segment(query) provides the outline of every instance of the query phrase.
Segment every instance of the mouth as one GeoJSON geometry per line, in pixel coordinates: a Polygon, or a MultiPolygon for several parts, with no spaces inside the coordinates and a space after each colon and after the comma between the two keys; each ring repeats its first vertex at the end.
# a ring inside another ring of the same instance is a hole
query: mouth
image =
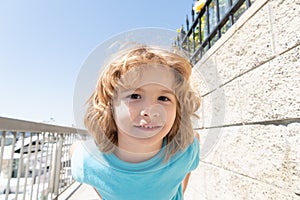
{"type": "Polygon", "coordinates": [[[138,128],[144,130],[155,130],[160,129],[163,127],[159,125],[136,125],[133,127],[138,128]]]}

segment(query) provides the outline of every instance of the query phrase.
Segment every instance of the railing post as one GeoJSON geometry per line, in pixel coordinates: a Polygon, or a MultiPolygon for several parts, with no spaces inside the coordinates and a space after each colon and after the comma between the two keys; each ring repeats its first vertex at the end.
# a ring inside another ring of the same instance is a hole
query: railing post
{"type": "MultiPolygon", "coordinates": [[[[192,29],[192,43],[193,51],[194,53],[196,48],[195,39],[195,27],[191,27],[192,29]]],[[[194,23],[194,11],[192,8],[192,14],[191,12],[192,16],[192,23],[194,23]]]]}
{"type": "Polygon", "coordinates": [[[205,7],[206,15],[207,20],[206,18],[206,20],[207,24],[206,22],[207,27],[208,41],[208,48],[212,47],[211,46],[211,38],[209,38],[210,32],[210,16],[209,9],[209,5],[208,3],[205,7]]]}
{"type": "Polygon", "coordinates": [[[187,29],[186,36],[186,42],[188,55],[190,55],[190,50],[189,37],[188,35],[189,31],[189,22],[188,15],[186,15],[186,25],[187,29]]]}
{"type": "MultiPolygon", "coordinates": [[[[229,17],[230,23],[231,21],[231,27],[234,23],[233,14],[231,13],[229,17]]],[[[232,0],[228,0],[228,4],[231,11],[232,5],[232,0]]]]}
{"type": "Polygon", "coordinates": [[[182,24],[180,32],[180,41],[182,42],[186,34],[185,30],[184,32],[184,28],[183,24],[182,24]]]}
{"type": "Polygon", "coordinates": [[[41,147],[42,150],[39,164],[39,169],[37,177],[38,178],[37,183],[37,197],[38,195],[42,196],[39,198],[43,198],[44,196],[44,191],[41,191],[43,192],[39,194],[40,190],[39,191],[40,187],[40,180],[42,169],[43,158],[44,158],[43,152],[44,150],[43,151],[45,140],[45,133],[42,134],[43,136],[41,147]]]}
{"type": "Polygon", "coordinates": [[[20,133],[22,134],[21,139],[22,142],[21,147],[20,157],[18,169],[17,176],[17,180],[16,193],[15,199],[18,199],[19,187],[19,183],[22,171],[23,171],[23,164],[24,148],[24,144],[25,132],[20,133]]]}
{"type": "MultiPolygon", "coordinates": [[[[220,9],[219,0],[216,0],[216,10],[217,24],[220,22],[220,9]]],[[[218,28],[218,32],[217,35],[218,33],[218,38],[221,38],[221,28],[218,28]]]]}
{"type": "Polygon", "coordinates": [[[34,169],[32,175],[32,179],[31,183],[32,182],[31,186],[30,199],[32,199],[33,194],[33,190],[35,182],[36,176],[36,167],[38,158],[39,150],[38,152],[39,148],[39,136],[41,135],[37,134],[37,137],[35,145],[35,150],[33,169],[34,169]]]}
{"type": "Polygon", "coordinates": [[[189,24],[188,15],[186,15],[186,22],[187,34],[189,31],[189,24]]]}
{"type": "Polygon", "coordinates": [[[248,9],[251,5],[251,1],[250,0],[246,0],[246,5],[248,9]]]}
{"type": "MultiPolygon", "coordinates": [[[[30,135],[30,139],[28,152],[27,159],[27,163],[25,169],[25,181],[23,193],[25,194],[26,192],[27,182],[29,170],[30,161],[32,148],[32,136],[33,136],[31,132],[30,135]]],[[[25,200],[26,195],[23,195],[23,200],[25,200]]]]}
{"type": "Polygon", "coordinates": [[[0,174],[2,170],[2,160],[4,152],[4,149],[6,137],[6,131],[3,131],[2,134],[1,139],[1,143],[0,158],[1,158],[0,161],[0,174]]]}
{"type": "Polygon", "coordinates": [[[8,180],[6,185],[5,194],[5,199],[8,199],[8,196],[10,192],[10,183],[12,172],[12,170],[14,162],[14,148],[16,141],[16,134],[18,133],[14,132],[13,133],[13,141],[11,146],[12,146],[10,158],[11,158],[9,162],[8,175],[8,180]]]}
{"type": "Polygon", "coordinates": [[[52,193],[57,196],[58,194],[59,185],[60,177],[60,172],[61,160],[62,150],[63,142],[63,138],[62,134],[59,134],[58,137],[58,142],[55,150],[54,153],[55,154],[54,157],[52,165],[53,166],[51,172],[51,189],[52,193]]]}
{"type": "Polygon", "coordinates": [[[55,177],[54,194],[57,195],[58,195],[59,184],[60,180],[60,174],[61,160],[62,152],[63,142],[63,138],[62,134],[59,134],[58,148],[57,149],[56,153],[56,157],[55,161],[56,159],[55,168],[56,168],[55,173],[55,177]]]}

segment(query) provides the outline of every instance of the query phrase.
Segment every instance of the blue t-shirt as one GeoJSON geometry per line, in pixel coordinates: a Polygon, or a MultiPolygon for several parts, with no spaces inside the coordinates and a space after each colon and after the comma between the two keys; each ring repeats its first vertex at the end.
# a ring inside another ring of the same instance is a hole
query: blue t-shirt
{"type": "Polygon", "coordinates": [[[74,151],[71,162],[72,174],[75,179],[79,182],[88,184],[96,188],[104,200],[161,200],[179,200],[183,199],[182,188],[182,182],[186,175],[197,167],[199,162],[199,144],[197,138],[195,138],[192,144],[187,147],[184,151],[179,151],[166,162],[163,162],[165,149],[163,147],[157,155],[146,161],[138,163],[130,163],[120,160],[114,153],[105,154],[100,152],[93,140],[81,142],[74,151]]]}

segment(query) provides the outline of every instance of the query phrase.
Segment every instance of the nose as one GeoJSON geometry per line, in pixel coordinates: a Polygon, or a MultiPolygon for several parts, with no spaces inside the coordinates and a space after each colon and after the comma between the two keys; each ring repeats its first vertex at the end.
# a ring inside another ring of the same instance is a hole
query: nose
{"type": "Polygon", "coordinates": [[[157,107],[158,106],[151,106],[147,107],[141,110],[140,115],[144,117],[148,117],[151,118],[155,117],[159,117],[160,113],[159,115],[159,111],[157,107]]]}

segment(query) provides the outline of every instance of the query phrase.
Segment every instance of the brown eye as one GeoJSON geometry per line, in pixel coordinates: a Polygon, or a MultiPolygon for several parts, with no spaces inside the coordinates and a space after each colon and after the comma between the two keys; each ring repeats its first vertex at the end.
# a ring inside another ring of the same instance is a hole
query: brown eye
{"type": "Polygon", "coordinates": [[[166,102],[171,100],[167,97],[165,96],[164,96],[160,96],[158,99],[158,100],[166,102]]]}
{"type": "Polygon", "coordinates": [[[130,97],[128,98],[133,99],[141,99],[141,96],[138,94],[132,94],[128,96],[130,97]]]}

